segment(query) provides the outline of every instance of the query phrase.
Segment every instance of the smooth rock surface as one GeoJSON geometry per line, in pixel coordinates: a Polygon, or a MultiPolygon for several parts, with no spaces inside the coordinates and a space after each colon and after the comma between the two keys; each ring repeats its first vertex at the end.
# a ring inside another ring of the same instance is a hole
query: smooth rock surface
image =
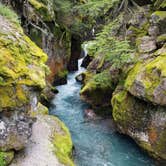
{"type": "Polygon", "coordinates": [[[33,126],[32,132],[32,136],[24,151],[22,151],[16,155],[16,156],[13,162],[10,166],[64,166],[58,160],[53,151],[53,145],[51,141],[51,136],[52,138],[53,133],[59,129],[58,123],[52,117],[48,115],[41,115],[37,117],[37,121],[33,126]]]}

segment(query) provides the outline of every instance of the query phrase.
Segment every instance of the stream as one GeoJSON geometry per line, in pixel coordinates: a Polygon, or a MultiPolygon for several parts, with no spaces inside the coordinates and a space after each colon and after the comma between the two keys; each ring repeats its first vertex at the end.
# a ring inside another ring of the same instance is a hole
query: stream
{"type": "Polygon", "coordinates": [[[79,60],[79,70],[75,72],[70,73],[68,76],[68,82],[66,85],[56,86],[59,92],[52,101],[53,105],[50,109],[50,114],[55,115],[61,119],[68,127],[71,133],[72,138],[75,149],[74,161],[77,166],[154,166],[153,161],[136,145],[134,141],[127,137],[119,134],[115,131],[112,120],[110,119],[91,121],[85,121],[84,112],[85,109],[89,108],[89,105],[80,100],[79,92],[81,87],[80,83],[76,82],[75,77],[86,69],[80,67],[81,62],[82,64],[82,60],[83,59],[79,60]]]}

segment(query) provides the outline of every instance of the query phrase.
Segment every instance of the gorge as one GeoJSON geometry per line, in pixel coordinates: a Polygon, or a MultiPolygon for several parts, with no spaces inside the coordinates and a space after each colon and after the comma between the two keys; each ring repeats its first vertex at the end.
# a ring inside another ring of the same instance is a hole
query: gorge
{"type": "Polygon", "coordinates": [[[76,165],[81,166],[166,166],[166,69],[165,65],[166,59],[166,0],[160,0],[36,0],[0,0],[0,166],[55,166],[72,166],[76,165]]]}

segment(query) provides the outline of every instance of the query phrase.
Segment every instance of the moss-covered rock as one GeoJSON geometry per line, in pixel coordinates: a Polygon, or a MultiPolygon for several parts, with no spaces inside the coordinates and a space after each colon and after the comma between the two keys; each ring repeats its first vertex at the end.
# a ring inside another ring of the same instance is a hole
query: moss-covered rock
{"type": "Polygon", "coordinates": [[[81,98],[94,106],[103,106],[110,105],[109,102],[110,99],[113,91],[115,87],[115,86],[111,78],[109,71],[104,71],[104,72],[97,74],[90,79],[89,79],[85,85],[81,90],[80,92],[81,98]]]}
{"type": "Polygon", "coordinates": [[[14,157],[14,152],[12,151],[8,152],[0,152],[0,166],[6,166],[10,164],[14,157]]]}
{"type": "Polygon", "coordinates": [[[112,100],[113,112],[113,117],[118,127],[119,131],[132,137],[137,143],[140,146],[145,150],[151,155],[157,159],[165,161],[166,159],[166,148],[165,150],[166,142],[164,141],[165,136],[164,136],[166,128],[166,116],[165,107],[155,106],[149,103],[147,103],[134,97],[125,90],[120,90],[116,89],[118,90],[114,92],[112,100]]]}
{"type": "Polygon", "coordinates": [[[54,13],[53,5],[53,1],[51,0],[28,0],[29,4],[33,7],[30,9],[30,7],[27,7],[28,12],[29,10],[29,15],[28,15],[32,20],[36,19],[34,13],[35,15],[35,13],[41,17],[43,21],[53,21],[55,16],[54,13]],[[31,10],[35,10],[36,11],[31,11],[31,10]]]}
{"type": "Polygon", "coordinates": [[[160,34],[161,34],[165,33],[165,29],[166,19],[166,11],[154,11],[156,12],[152,13],[151,18],[151,23],[154,25],[158,25],[160,34]]]}
{"type": "Polygon", "coordinates": [[[0,13],[0,67],[0,113],[1,111],[0,120],[1,125],[0,142],[0,149],[4,151],[15,150],[19,150],[24,148],[32,132],[33,119],[27,115],[29,111],[32,111],[36,109],[40,92],[46,85],[45,78],[48,69],[45,64],[47,60],[47,55],[33,42],[24,33],[17,19],[16,14],[9,9],[0,4],[0,8],[3,10],[0,13]]]}
{"type": "Polygon", "coordinates": [[[153,59],[145,62],[146,63],[138,62],[129,73],[125,83],[125,86],[130,93],[135,96],[143,99],[147,101],[150,101],[156,104],[162,105],[166,105],[165,91],[166,91],[165,83],[166,71],[165,65],[166,59],[164,48],[162,48],[160,54],[160,55],[153,59]]]}
{"type": "Polygon", "coordinates": [[[41,110],[46,109],[40,104],[38,108],[38,110],[35,115],[36,117],[36,122],[33,124],[32,131],[31,141],[29,141],[24,150],[19,153],[15,156],[15,158],[11,164],[11,166],[16,166],[27,165],[28,162],[32,165],[47,165],[52,166],[56,165],[61,166],[74,166],[74,164],[71,158],[72,152],[72,147],[73,147],[70,134],[67,128],[62,121],[55,117],[50,115],[43,114],[42,115],[41,110]]]}
{"type": "Polygon", "coordinates": [[[0,84],[0,92],[1,90],[0,96],[1,100],[0,101],[0,105],[1,109],[8,108],[12,109],[16,107],[20,107],[29,103],[30,94],[28,89],[31,87],[42,89],[45,87],[45,75],[47,70],[45,63],[47,59],[47,55],[43,53],[43,51],[39,48],[26,36],[24,34],[21,28],[10,22],[4,17],[0,16],[0,22],[4,22],[0,24],[0,66],[1,64],[0,75],[1,79],[0,84]]]}
{"type": "Polygon", "coordinates": [[[55,119],[58,124],[60,128],[60,132],[55,132],[53,136],[54,151],[60,162],[68,166],[74,166],[74,164],[72,160],[71,161],[72,154],[72,150],[73,146],[70,134],[68,129],[63,122],[62,122],[57,118],[55,118],[55,119]]]}

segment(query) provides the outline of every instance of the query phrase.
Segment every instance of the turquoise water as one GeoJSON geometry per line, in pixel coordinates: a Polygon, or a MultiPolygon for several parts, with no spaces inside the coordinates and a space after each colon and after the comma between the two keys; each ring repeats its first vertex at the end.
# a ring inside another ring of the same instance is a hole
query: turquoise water
{"type": "MultiPolygon", "coordinates": [[[[56,87],[59,91],[59,92],[53,101],[54,106],[50,109],[50,113],[57,116],[67,125],[70,130],[75,148],[75,152],[74,159],[77,166],[154,166],[152,161],[146,154],[142,152],[134,142],[130,139],[117,133],[114,129],[113,123],[112,123],[111,119],[103,120],[98,120],[89,122],[85,121],[83,112],[88,106],[87,104],[81,101],[79,96],[79,92],[81,85],[75,81],[75,76],[80,73],[85,69],[79,67],[79,71],[68,74],[68,84],[56,87]]],[[[80,59],[79,64],[82,63],[80,59]]]]}

